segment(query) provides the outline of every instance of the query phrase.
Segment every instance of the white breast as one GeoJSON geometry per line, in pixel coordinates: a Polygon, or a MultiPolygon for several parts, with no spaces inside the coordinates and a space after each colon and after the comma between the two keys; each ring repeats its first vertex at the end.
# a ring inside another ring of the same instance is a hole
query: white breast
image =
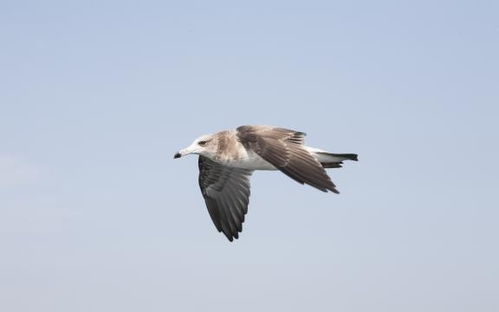
{"type": "Polygon", "coordinates": [[[253,170],[277,170],[274,166],[262,158],[257,154],[251,151],[246,151],[248,150],[244,149],[240,151],[238,159],[229,160],[224,161],[224,165],[232,167],[248,169],[253,170]]]}

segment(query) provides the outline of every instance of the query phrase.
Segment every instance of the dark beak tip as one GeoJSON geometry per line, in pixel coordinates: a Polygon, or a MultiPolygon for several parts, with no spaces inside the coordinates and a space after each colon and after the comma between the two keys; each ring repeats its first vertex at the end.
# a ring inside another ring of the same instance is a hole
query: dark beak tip
{"type": "Polygon", "coordinates": [[[174,159],[176,159],[181,157],[181,154],[177,152],[176,154],[175,152],[174,159]]]}

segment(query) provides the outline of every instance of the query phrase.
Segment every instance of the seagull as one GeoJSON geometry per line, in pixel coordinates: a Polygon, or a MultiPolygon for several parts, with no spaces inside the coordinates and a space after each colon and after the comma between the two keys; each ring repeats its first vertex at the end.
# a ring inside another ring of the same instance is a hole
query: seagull
{"type": "Polygon", "coordinates": [[[337,154],[304,145],[305,133],[278,127],[245,125],[235,129],[222,131],[197,138],[190,146],[175,153],[174,158],[178,158],[191,154],[198,154],[199,184],[203,196],[210,216],[217,230],[225,235],[230,242],[239,237],[248,208],[250,193],[250,177],[255,170],[278,170],[301,184],[307,184],[324,192],[339,193],[335,185],[327,174],[324,168],[340,168],[345,160],[358,161],[358,154],[337,154]]]}

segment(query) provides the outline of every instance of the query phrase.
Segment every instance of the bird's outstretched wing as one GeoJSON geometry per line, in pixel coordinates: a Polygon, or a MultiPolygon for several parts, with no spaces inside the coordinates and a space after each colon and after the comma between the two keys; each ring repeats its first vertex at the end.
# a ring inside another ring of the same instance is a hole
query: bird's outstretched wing
{"type": "Polygon", "coordinates": [[[253,171],[245,169],[235,168],[224,166],[213,161],[203,156],[199,156],[198,164],[199,166],[199,183],[201,191],[206,203],[210,216],[218,231],[223,233],[231,242],[234,238],[238,239],[238,233],[242,231],[242,224],[247,213],[250,193],[250,184],[249,179],[253,171]]]}
{"type": "Polygon", "coordinates": [[[307,184],[325,192],[330,191],[338,193],[337,189],[325,171],[323,167],[303,146],[305,133],[286,129],[267,126],[242,126],[237,129],[239,139],[246,148],[251,150],[293,179],[302,184],[307,184]]]}

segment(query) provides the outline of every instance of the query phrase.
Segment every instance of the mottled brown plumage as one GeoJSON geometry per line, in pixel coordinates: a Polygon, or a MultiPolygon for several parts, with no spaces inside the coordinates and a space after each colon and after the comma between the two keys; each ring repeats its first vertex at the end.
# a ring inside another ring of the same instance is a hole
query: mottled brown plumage
{"type": "Polygon", "coordinates": [[[237,129],[239,138],[242,144],[248,149],[252,150],[264,159],[273,165],[278,169],[296,181],[302,184],[307,184],[325,192],[329,190],[338,194],[334,184],[328,176],[320,162],[315,159],[308,151],[303,148],[303,144],[305,133],[286,129],[266,127],[241,126],[237,129]]]}
{"type": "Polygon", "coordinates": [[[187,148],[179,151],[174,157],[178,158],[188,154],[199,154],[199,185],[211,218],[218,231],[223,232],[230,241],[239,237],[248,208],[250,192],[250,185],[249,178],[254,170],[279,170],[301,184],[307,184],[322,191],[338,193],[335,185],[327,174],[324,168],[340,168],[344,160],[357,160],[357,154],[334,154],[304,145],[305,133],[282,128],[267,126],[242,126],[234,130],[228,130],[209,135],[205,135],[197,139],[187,148]]]}

